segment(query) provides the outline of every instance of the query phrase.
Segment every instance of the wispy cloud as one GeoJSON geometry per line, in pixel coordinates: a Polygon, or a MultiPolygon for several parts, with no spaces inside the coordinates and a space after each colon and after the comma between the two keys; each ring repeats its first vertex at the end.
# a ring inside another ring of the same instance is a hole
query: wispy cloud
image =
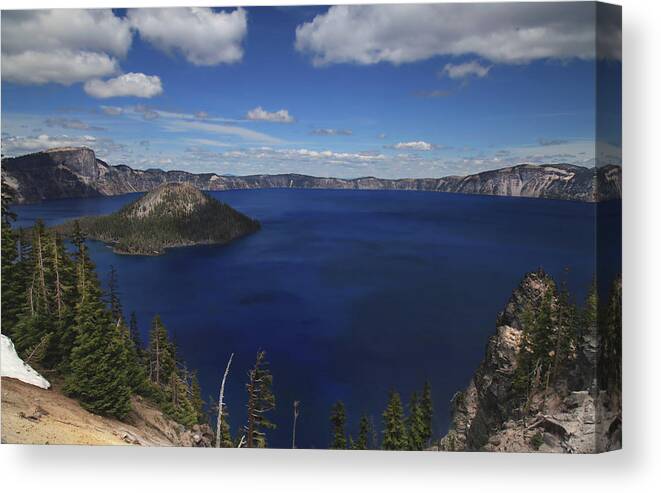
{"type": "Polygon", "coordinates": [[[353,131],[349,129],[320,128],[311,130],[310,134],[318,136],[349,136],[353,135],[353,131]]]}
{"type": "Polygon", "coordinates": [[[239,137],[247,141],[251,141],[259,143],[266,143],[275,144],[284,142],[281,139],[250,129],[238,126],[202,122],[198,121],[178,120],[173,120],[165,123],[165,127],[169,130],[174,131],[189,131],[194,130],[214,134],[227,135],[239,137]]]}
{"type": "Polygon", "coordinates": [[[393,145],[392,148],[399,150],[429,151],[431,151],[436,145],[423,141],[410,141],[408,142],[400,142],[393,145]]]}
{"type": "Polygon", "coordinates": [[[96,126],[92,126],[87,123],[77,119],[59,118],[47,118],[44,122],[45,125],[49,127],[58,127],[66,129],[82,130],[101,131],[107,130],[105,128],[96,126]]]}
{"type": "Polygon", "coordinates": [[[247,112],[245,119],[253,121],[264,121],[278,123],[294,123],[294,118],[290,115],[288,110],[284,109],[272,112],[266,111],[260,106],[259,106],[247,112]]]}
{"type": "Polygon", "coordinates": [[[442,98],[450,96],[452,94],[451,91],[443,90],[431,90],[427,91],[422,90],[414,92],[414,96],[421,98],[426,98],[430,99],[437,98],[442,98]]]}
{"type": "Polygon", "coordinates": [[[471,77],[483,78],[487,75],[492,67],[490,66],[485,66],[476,60],[460,64],[447,63],[439,73],[440,77],[446,76],[452,79],[465,79],[471,77]]]}

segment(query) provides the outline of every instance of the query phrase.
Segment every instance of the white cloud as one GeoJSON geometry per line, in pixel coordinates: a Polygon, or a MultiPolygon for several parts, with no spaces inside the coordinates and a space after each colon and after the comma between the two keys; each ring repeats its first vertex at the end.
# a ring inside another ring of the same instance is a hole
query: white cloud
{"type": "Polygon", "coordinates": [[[446,64],[440,73],[441,76],[445,75],[453,79],[463,79],[472,76],[483,78],[488,74],[491,68],[490,66],[484,66],[475,60],[469,62],[458,64],[454,64],[450,63],[446,64]]]}
{"type": "Polygon", "coordinates": [[[409,142],[401,142],[394,145],[393,147],[398,150],[408,150],[427,151],[431,151],[434,147],[434,145],[424,141],[411,141],[409,142]]]}
{"type": "Polygon", "coordinates": [[[57,118],[47,118],[44,122],[46,126],[53,127],[59,127],[67,129],[80,130],[85,130],[102,131],[106,129],[96,126],[92,126],[87,123],[77,119],[57,118]]]}
{"type": "Polygon", "coordinates": [[[174,120],[166,124],[167,129],[173,131],[188,131],[192,130],[215,134],[235,136],[247,141],[273,144],[282,142],[280,139],[260,132],[238,126],[209,123],[200,121],[180,120],[174,120]]]}
{"type": "Polygon", "coordinates": [[[2,54],[2,79],[11,82],[26,84],[37,84],[56,83],[67,85],[77,82],[85,81],[90,79],[112,75],[118,71],[119,67],[117,60],[103,53],[83,52],[76,52],[64,50],[50,52],[27,51],[15,54],[2,54]]]}
{"type": "Polygon", "coordinates": [[[91,80],[85,83],[84,88],[85,92],[89,95],[96,98],[101,98],[122,97],[131,96],[143,98],[150,98],[163,92],[161,81],[158,76],[151,76],[140,73],[127,73],[114,78],[103,81],[98,79],[91,80]]]}
{"type": "Polygon", "coordinates": [[[240,8],[229,12],[215,12],[209,8],[185,8],[164,8],[130,9],[127,14],[132,26],[139,31],[140,37],[166,53],[180,52],[190,63],[203,66],[217,65],[221,63],[232,63],[240,61],[243,56],[242,42],[247,32],[247,15],[245,10],[240,8]]]}
{"type": "Polygon", "coordinates": [[[124,109],[120,107],[110,106],[101,106],[101,110],[107,115],[112,116],[118,116],[124,113],[124,109]]]}
{"type": "Polygon", "coordinates": [[[348,129],[321,128],[316,128],[318,129],[313,129],[310,133],[317,136],[350,136],[353,134],[352,130],[348,129]]]}
{"type": "MultiPolygon", "coordinates": [[[[314,65],[326,65],[336,63],[372,64],[382,62],[398,64],[427,59],[439,55],[462,55],[473,54],[496,63],[524,63],[537,59],[551,58],[560,59],[591,59],[595,57],[595,7],[591,3],[519,3],[333,6],[328,11],[297,27],[295,46],[298,51],[311,55],[314,65]]],[[[619,51],[605,46],[602,57],[619,58],[619,51]]],[[[617,23],[611,23],[611,29],[617,31],[617,23]]]]}
{"type": "Polygon", "coordinates": [[[17,155],[25,153],[35,152],[58,147],[85,146],[90,146],[95,143],[96,138],[92,136],[72,137],[64,135],[62,136],[51,136],[47,134],[42,134],[35,136],[7,136],[2,138],[2,154],[17,155]]]}
{"type": "Polygon", "coordinates": [[[26,84],[43,84],[51,82],[67,85],[93,78],[108,76],[117,72],[119,68],[117,58],[125,56],[131,44],[132,36],[128,22],[116,16],[108,9],[81,10],[69,9],[18,11],[4,11],[2,17],[2,78],[7,81],[26,84]]]}
{"type": "Polygon", "coordinates": [[[114,15],[110,9],[56,9],[50,10],[15,11],[3,11],[2,20],[2,52],[13,54],[29,51],[50,51],[65,50],[95,52],[103,52],[121,57],[125,56],[131,44],[132,36],[127,21],[114,15]]]}
{"type": "Polygon", "coordinates": [[[249,111],[246,115],[246,119],[254,121],[266,121],[280,123],[292,123],[294,119],[285,108],[278,111],[273,112],[269,112],[265,110],[260,106],[259,106],[249,111]]]}

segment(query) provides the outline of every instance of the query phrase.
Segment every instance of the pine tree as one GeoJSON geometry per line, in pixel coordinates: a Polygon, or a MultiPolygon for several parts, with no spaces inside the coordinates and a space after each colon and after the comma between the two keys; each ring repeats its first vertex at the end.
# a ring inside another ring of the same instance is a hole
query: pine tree
{"type": "Polygon", "coordinates": [[[158,314],[153,318],[149,341],[148,356],[149,380],[160,388],[164,387],[171,381],[171,375],[175,369],[175,359],[174,348],[168,337],[167,331],[158,314]]]}
{"type": "Polygon", "coordinates": [[[75,325],[75,307],[77,296],[76,287],[75,266],[65,248],[63,240],[57,233],[52,233],[50,244],[52,266],[51,270],[52,278],[51,282],[54,299],[54,306],[53,311],[56,315],[54,335],[55,339],[52,345],[52,362],[58,367],[61,372],[66,372],[71,352],[76,338],[75,325]]]}
{"type": "Polygon", "coordinates": [[[16,215],[10,211],[9,207],[14,198],[13,190],[6,183],[3,176],[2,180],[1,211],[0,218],[1,230],[1,299],[3,332],[11,336],[13,335],[13,328],[18,320],[20,313],[25,302],[25,286],[20,277],[21,271],[19,260],[17,236],[10,223],[16,219],[16,215]]]}
{"type": "Polygon", "coordinates": [[[345,407],[343,401],[338,401],[332,406],[330,421],[332,434],[331,449],[347,449],[347,441],[345,429],[346,419],[345,407]]]}
{"type": "Polygon", "coordinates": [[[385,450],[406,450],[408,447],[408,440],[404,418],[404,412],[399,392],[391,391],[388,405],[383,414],[383,424],[384,426],[382,448],[385,450]]]}
{"type": "Polygon", "coordinates": [[[267,367],[267,363],[265,357],[266,353],[260,350],[257,354],[255,365],[248,373],[248,382],[246,386],[248,395],[248,402],[247,406],[248,414],[248,420],[244,429],[246,433],[246,446],[249,448],[259,447],[260,448],[266,447],[266,439],[265,430],[273,429],[277,426],[270,422],[265,415],[267,413],[275,408],[275,398],[272,392],[272,376],[267,367]]]}
{"type": "Polygon", "coordinates": [[[425,431],[425,424],[421,404],[418,399],[416,392],[413,392],[410,399],[409,408],[409,412],[406,420],[406,424],[408,437],[409,450],[418,451],[424,449],[425,443],[424,435],[425,431]]]}
{"type": "Polygon", "coordinates": [[[130,336],[133,341],[137,351],[139,355],[142,355],[142,345],[141,340],[137,318],[135,311],[132,311],[130,315],[129,324],[129,330],[130,336]]]}
{"type": "Polygon", "coordinates": [[[513,381],[513,387],[516,393],[527,401],[533,392],[539,389],[546,376],[552,370],[557,342],[558,327],[557,322],[557,302],[555,286],[552,281],[549,281],[547,287],[538,299],[529,301],[523,308],[520,318],[522,323],[522,338],[521,345],[517,359],[517,365],[513,381]]]}
{"type": "MultiPolygon", "coordinates": [[[[145,394],[147,390],[147,377],[145,369],[139,353],[131,336],[129,328],[128,328],[121,317],[116,319],[115,326],[121,337],[126,353],[126,362],[129,384],[133,393],[145,394]]],[[[115,315],[111,315],[113,320],[115,320],[115,315]]]]}
{"type": "Polygon", "coordinates": [[[600,341],[599,362],[600,382],[600,386],[604,389],[617,392],[621,391],[622,377],[622,282],[619,276],[612,284],[608,298],[608,304],[603,309],[604,314],[599,321],[600,341]]]}
{"type": "Polygon", "coordinates": [[[232,448],[236,446],[232,440],[230,424],[229,419],[229,412],[227,406],[223,405],[223,415],[221,424],[220,441],[220,448],[232,448]]]}
{"type": "Polygon", "coordinates": [[[352,450],[369,450],[370,425],[369,420],[367,416],[363,415],[360,419],[359,424],[359,431],[357,440],[353,443],[352,450]]]}
{"type": "Polygon", "coordinates": [[[420,436],[420,440],[424,447],[428,447],[430,445],[433,435],[433,414],[434,416],[432,393],[431,386],[428,380],[424,384],[421,399],[419,404],[420,410],[421,425],[420,436]]]}
{"type": "Polygon", "coordinates": [[[116,320],[123,319],[122,306],[120,300],[117,273],[115,267],[111,264],[108,281],[108,302],[113,319],[116,320]]]}
{"type": "Polygon", "coordinates": [[[568,289],[565,281],[563,281],[557,297],[557,301],[555,311],[555,333],[553,334],[555,341],[552,357],[551,373],[547,377],[547,381],[552,385],[557,385],[559,376],[575,358],[577,341],[578,325],[578,311],[576,306],[572,303],[568,289]]]}
{"type": "Polygon", "coordinates": [[[76,340],[71,353],[70,364],[71,373],[67,376],[65,390],[79,400],[84,408],[94,413],[122,418],[130,411],[130,399],[131,391],[127,369],[127,354],[122,335],[113,323],[112,319],[103,302],[98,280],[94,271],[93,265],[87,254],[84,240],[77,243],[77,290],[79,299],[75,309],[75,320],[76,340]]]}
{"type": "Polygon", "coordinates": [[[196,422],[200,424],[206,422],[205,403],[201,396],[201,389],[198,377],[197,376],[197,372],[193,371],[191,374],[190,393],[191,397],[190,398],[191,403],[195,411],[196,417],[196,422]]]}
{"type": "Polygon", "coordinates": [[[51,299],[50,287],[47,280],[50,276],[50,262],[47,248],[48,238],[43,221],[37,221],[31,232],[31,246],[22,262],[26,264],[24,274],[30,273],[29,279],[25,279],[27,286],[25,304],[15,326],[12,331],[13,339],[17,350],[23,357],[28,349],[36,347],[47,334],[54,334],[54,324],[55,320],[51,315],[51,299]]]}

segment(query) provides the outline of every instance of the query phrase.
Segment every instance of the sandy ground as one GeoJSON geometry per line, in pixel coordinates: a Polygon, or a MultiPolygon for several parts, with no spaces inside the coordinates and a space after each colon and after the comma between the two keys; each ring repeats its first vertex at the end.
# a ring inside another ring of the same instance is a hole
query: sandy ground
{"type": "Polygon", "coordinates": [[[121,445],[172,446],[176,437],[176,430],[171,430],[170,421],[164,418],[161,412],[138,398],[132,400],[133,410],[128,419],[130,424],[92,414],[85,410],[74,400],[63,395],[56,384],[52,389],[46,390],[11,378],[3,377],[0,382],[1,402],[1,442],[11,444],[70,444],[93,445],[121,445]]]}

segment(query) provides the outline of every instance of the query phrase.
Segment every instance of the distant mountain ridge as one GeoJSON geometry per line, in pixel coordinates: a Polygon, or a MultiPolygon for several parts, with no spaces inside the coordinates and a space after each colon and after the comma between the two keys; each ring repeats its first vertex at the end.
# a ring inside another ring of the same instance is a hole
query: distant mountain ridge
{"type": "Polygon", "coordinates": [[[2,160],[2,172],[7,184],[15,190],[16,200],[23,204],[53,199],[119,195],[125,193],[150,191],[165,183],[188,183],[199,189],[212,191],[241,189],[286,188],[377,190],[410,190],[555,199],[591,202],[621,198],[621,167],[612,165],[596,168],[588,168],[566,164],[542,165],[525,164],[463,176],[451,176],[436,178],[385,179],[372,177],[349,179],[316,177],[297,174],[226,176],[213,173],[195,174],[183,171],[166,171],[159,169],[138,170],[125,165],[110,165],[96,157],[92,149],[70,147],[50,150],[2,160]]]}

